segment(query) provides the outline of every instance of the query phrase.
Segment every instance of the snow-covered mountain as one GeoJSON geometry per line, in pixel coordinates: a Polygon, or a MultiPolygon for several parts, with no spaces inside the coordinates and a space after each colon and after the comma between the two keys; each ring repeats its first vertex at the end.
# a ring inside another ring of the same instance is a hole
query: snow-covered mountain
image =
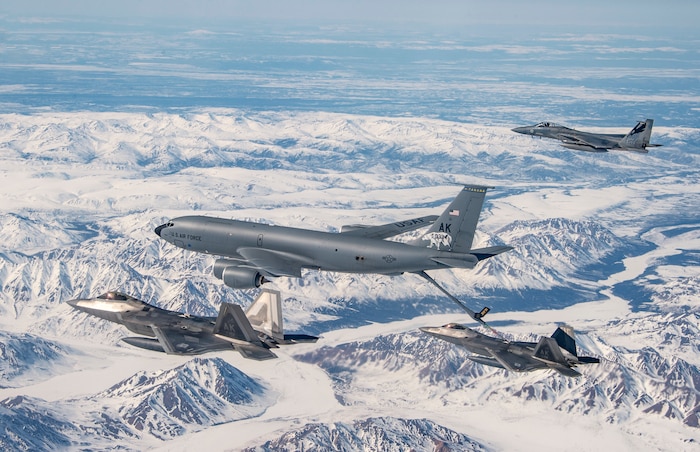
{"type": "Polygon", "coordinates": [[[699,227],[696,213],[700,162],[700,130],[692,128],[656,127],[653,136],[666,145],[645,155],[628,153],[589,154],[560,149],[557,144],[513,134],[508,128],[429,119],[318,113],[205,110],[182,113],[48,113],[0,115],[0,330],[0,414],[6,427],[1,446],[14,449],[149,448],[319,448],[331,440],[355,448],[512,449],[516,444],[553,451],[567,435],[550,431],[565,424],[571,442],[597,434],[584,449],[615,445],[691,451],[700,439],[698,424],[700,347],[697,308],[699,227]],[[570,380],[548,372],[514,375],[468,362],[464,351],[420,334],[417,327],[466,320],[458,308],[420,278],[309,272],[301,280],[280,278],[269,285],[282,291],[288,332],[322,333],[320,342],[279,349],[280,359],[256,364],[230,352],[193,360],[136,350],[119,342],[127,330],[71,309],[64,301],[119,289],[155,305],[199,315],[214,315],[222,301],[249,304],[257,291],[230,291],[211,275],[212,258],[186,253],[159,240],[152,229],[172,216],[195,213],[331,231],[345,224],[377,224],[440,212],[466,182],[496,186],[487,196],[475,246],[507,244],[515,249],[480,264],[476,269],[435,272],[434,277],[474,308],[490,305],[489,323],[503,333],[530,340],[553,331],[557,322],[568,322],[578,329],[580,347],[605,359],[602,364],[580,367],[585,377],[570,380]],[[514,437],[501,434],[505,425],[514,437]]]}
{"type": "Polygon", "coordinates": [[[76,349],[33,335],[25,333],[19,333],[0,332],[0,387],[12,387],[23,386],[50,378],[54,375],[68,371],[77,364],[82,354],[76,349]]]}
{"type": "Polygon", "coordinates": [[[115,443],[126,449],[139,449],[139,444],[147,444],[149,439],[167,440],[214,425],[258,416],[274,402],[274,395],[262,384],[219,358],[207,359],[196,358],[173,369],[155,372],[140,372],[102,392],[84,398],[50,401],[32,397],[16,396],[0,401],[2,423],[6,428],[0,439],[0,445],[5,450],[25,450],[69,448],[112,448],[115,443]]]}
{"type": "MultiPolygon", "coordinates": [[[[584,337],[586,346],[602,359],[602,364],[579,366],[585,378],[568,378],[551,371],[516,374],[477,364],[465,358],[469,353],[465,350],[415,331],[378,337],[365,341],[355,341],[331,347],[323,347],[296,358],[325,368],[333,380],[337,399],[345,405],[366,404],[364,394],[373,389],[385,393],[384,404],[395,405],[411,403],[408,398],[437,399],[457,410],[475,403],[499,405],[507,403],[533,403],[576,416],[595,416],[613,423],[630,422],[651,413],[697,427],[700,404],[700,368],[676,356],[668,356],[649,346],[633,349],[609,345],[598,333],[587,333],[584,337]],[[417,388],[405,395],[401,388],[417,388]],[[378,380],[377,374],[384,374],[387,378],[378,380]]],[[[697,342],[695,337],[699,331],[697,317],[693,315],[696,324],[686,331],[682,340],[697,342]]],[[[521,337],[506,335],[509,339],[537,341],[532,335],[521,337]]]]}
{"type": "Polygon", "coordinates": [[[209,359],[196,358],[179,367],[152,375],[141,372],[95,396],[89,397],[91,401],[104,405],[111,404],[116,406],[121,420],[134,428],[162,439],[166,439],[181,435],[191,430],[259,415],[269,406],[273,399],[265,387],[239,370],[219,358],[209,359]]]}
{"type": "Polygon", "coordinates": [[[459,433],[435,424],[427,419],[401,419],[384,417],[357,420],[350,424],[340,422],[331,424],[308,424],[288,432],[276,439],[268,441],[258,446],[243,449],[247,452],[298,451],[314,451],[318,450],[341,451],[358,450],[378,452],[393,450],[475,451],[488,450],[477,442],[459,433]]]}

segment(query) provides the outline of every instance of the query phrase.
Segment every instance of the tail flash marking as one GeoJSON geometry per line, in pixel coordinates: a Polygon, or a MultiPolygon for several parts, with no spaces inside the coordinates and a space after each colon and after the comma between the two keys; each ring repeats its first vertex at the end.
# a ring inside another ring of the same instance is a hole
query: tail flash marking
{"type": "Polygon", "coordinates": [[[464,188],[432,225],[425,235],[413,242],[413,246],[422,246],[442,251],[448,251],[466,253],[470,251],[487,189],[491,187],[472,185],[464,188]]]}
{"type": "Polygon", "coordinates": [[[423,236],[423,238],[429,240],[430,244],[427,246],[430,248],[434,248],[438,250],[452,250],[452,236],[446,233],[442,232],[429,232],[423,236]]]}
{"type": "Polygon", "coordinates": [[[542,337],[535,349],[533,356],[545,362],[566,365],[568,368],[567,362],[556,341],[552,338],[542,337]]]}
{"type": "Polygon", "coordinates": [[[260,340],[239,305],[227,303],[222,303],[219,316],[217,318],[213,333],[219,337],[250,343],[259,344],[260,340]]]}
{"type": "Polygon", "coordinates": [[[632,149],[644,149],[649,145],[653,122],[652,118],[647,120],[638,122],[634,128],[620,141],[619,145],[621,148],[632,149]]]}

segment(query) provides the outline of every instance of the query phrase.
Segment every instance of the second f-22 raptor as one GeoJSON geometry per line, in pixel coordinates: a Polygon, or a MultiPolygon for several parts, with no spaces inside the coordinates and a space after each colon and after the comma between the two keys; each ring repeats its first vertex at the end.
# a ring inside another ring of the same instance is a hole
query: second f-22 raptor
{"type": "Polygon", "coordinates": [[[479,320],[487,311],[486,307],[479,313],[470,310],[444,290],[424,271],[454,268],[472,269],[478,262],[511,249],[509,246],[495,246],[472,250],[472,244],[486,192],[489,187],[470,185],[464,187],[439,217],[428,216],[377,226],[356,225],[343,227],[340,233],[333,233],[203,216],[186,216],[173,219],[155,228],[155,233],[166,241],[186,250],[223,256],[215,261],[213,268],[214,275],[230,287],[238,289],[257,288],[273,277],[302,277],[302,269],[308,269],[349,273],[370,273],[392,275],[415,273],[425,278],[456,302],[475,319],[479,320]],[[408,243],[384,240],[395,235],[429,226],[428,231],[408,243]]]}
{"type": "Polygon", "coordinates": [[[573,329],[567,326],[560,326],[551,337],[541,337],[538,342],[527,342],[507,341],[503,339],[487,336],[460,324],[451,323],[440,327],[421,327],[420,330],[439,339],[464,347],[475,355],[466,356],[471,360],[481,364],[505,369],[514,372],[525,372],[540,369],[552,369],[568,377],[576,377],[582,375],[571,367],[581,364],[599,363],[599,359],[592,357],[578,357],[573,329]]]}
{"type": "Polygon", "coordinates": [[[172,354],[193,355],[220,350],[237,350],[246,358],[260,360],[277,358],[270,349],[283,345],[304,342],[314,342],[319,338],[312,336],[283,334],[281,298],[279,291],[263,290],[245,313],[238,304],[222,303],[218,317],[199,317],[162,309],[146,303],[123,293],[112,291],[91,299],[78,299],[67,301],[69,305],[76,309],[106,320],[121,324],[133,332],[148,337],[128,337],[121,339],[126,343],[140,348],[172,354]]]}
{"type": "Polygon", "coordinates": [[[650,144],[650,139],[653,123],[652,118],[645,121],[641,121],[627,134],[603,134],[580,131],[550,122],[542,122],[532,126],[519,127],[511,130],[518,133],[561,140],[562,146],[572,149],[593,152],[606,152],[610,150],[620,150],[647,153],[647,147],[657,147],[662,145],[650,144]]]}

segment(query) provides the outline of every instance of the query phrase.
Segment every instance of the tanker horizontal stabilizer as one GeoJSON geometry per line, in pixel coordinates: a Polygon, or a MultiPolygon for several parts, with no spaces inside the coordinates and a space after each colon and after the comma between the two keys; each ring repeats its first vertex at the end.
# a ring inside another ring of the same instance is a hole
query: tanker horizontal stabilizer
{"type": "Polygon", "coordinates": [[[376,239],[384,239],[395,236],[418,229],[429,226],[439,217],[435,215],[431,215],[392,223],[378,226],[352,225],[346,225],[341,228],[341,234],[360,237],[376,239]]]}

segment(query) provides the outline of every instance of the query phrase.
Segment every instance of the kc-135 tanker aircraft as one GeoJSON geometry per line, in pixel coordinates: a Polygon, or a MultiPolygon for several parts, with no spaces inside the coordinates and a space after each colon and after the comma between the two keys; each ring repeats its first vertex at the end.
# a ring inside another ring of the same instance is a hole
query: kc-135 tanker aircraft
{"type": "Polygon", "coordinates": [[[507,341],[503,339],[487,336],[460,324],[452,323],[439,327],[421,327],[420,330],[437,338],[464,347],[474,354],[466,358],[478,363],[490,366],[502,368],[513,372],[525,372],[540,369],[552,369],[568,377],[577,377],[582,375],[571,367],[581,364],[600,363],[599,359],[592,357],[581,357],[577,356],[576,343],[573,328],[566,326],[560,326],[551,337],[541,337],[538,342],[529,342],[507,341]]]}
{"type": "Polygon", "coordinates": [[[592,152],[607,152],[607,150],[615,150],[632,151],[644,153],[648,152],[647,147],[657,147],[662,145],[649,143],[653,124],[653,118],[645,121],[639,121],[633,129],[627,134],[604,134],[583,132],[550,122],[542,122],[532,126],[519,127],[511,130],[518,133],[561,140],[563,146],[571,149],[592,152]]]}
{"type": "Polygon", "coordinates": [[[66,302],[74,308],[100,318],[124,325],[132,332],[149,337],[128,337],[121,339],[130,345],[145,349],[173,354],[194,355],[219,350],[236,349],[246,358],[258,360],[277,358],[270,349],[283,345],[305,342],[315,342],[318,338],[313,336],[284,334],[280,292],[264,289],[245,313],[238,304],[222,303],[218,317],[199,317],[162,309],[151,305],[123,293],[111,291],[92,299],[77,299],[66,302]]]}
{"type": "Polygon", "coordinates": [[[482,317],[489,311],[487,307],[476,313],[450,294],[429,276],[425,271],[452,268],[472,268],[480,261],[512,249],[508,246],[495,246],[477,249],[471,248],[485,195],[489,187],[474,185],[464,187],[439,217],[428,216],[377,226],[354,225],[342,227],[340,234],[203,216],[185,216],[173,219],[155,229],[157,235],[178,247],[197,252],[223,256],[214,263],[214,274],[228,286],[237,289],[257,288],[273,277],[301,277],[303,269],[309,269],[350,273],[372,273],[390,275],[414,273],[423,277],[461,306],[472,318],[483,323],[482,317]],[[384,240],[390,237],[428,226],[427,232],[414,241],[407,243],[384,240]]]}

